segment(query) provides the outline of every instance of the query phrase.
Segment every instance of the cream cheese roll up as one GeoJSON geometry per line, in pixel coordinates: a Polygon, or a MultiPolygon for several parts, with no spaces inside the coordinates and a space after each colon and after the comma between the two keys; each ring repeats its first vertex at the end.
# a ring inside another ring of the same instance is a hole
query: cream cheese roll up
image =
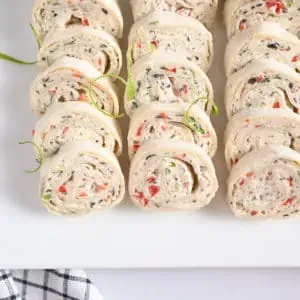
{"type": "Polygon", "coordinates": [[[168,140],[150,141],[146,142],[139,150],[133,158],[130,171],[129,184],[129,193],[134,203],[144,209],[157,210],[194,210],[199,209],[209,204],[214,196],[218,188],[218,184],[214,167],[211,160],[205,151],[198,146],[180,141],[168,140]]]}
{"type": "Polygon", "coordinates": [[[225,68],[227,76],[241,69],[249,63],[260,58],[272,58],[278,61],[289,65],[295,69],[300,71],[300,42],[298,38],[284,29],[278,23],[265,22],[260,24],[253,26],[248,29],[238,33],[231,39],[230,39],[225,52],[225,68]]]}
{"type": "Polygon", "coordinates": [[[180,15],[189,16],[194,18],[205,24],[207,27],[211,27],[214,20],[218,4],[218,0],[177,0],[173,1],[167,0],[130,0],[132,8],[134,20],[137,21],[154,11],[170,11],[175,12],[180,15]]]}
{"type": "Polygon", "coordinates": [[[61,147],[80,141],[91,141],[100,146],[105,148],[119,156],[122,151],[121,131],[118,122],[98,111],[95,107],[83,102],[67,102],[65,103],[58,103],[49,108],[47,112],[38,122],[35,127],[34,142],[42,151],[45,157],[53,156],[58,153],[61,147]]]}
{"type": "Polygon", "coordinates": [[[297,112],[299,112],[300,106],[300,74],[289,66],[272,59],[259,59],[252,62],[239,71],[228,77],[227,84],[225,91],[225,105],[228,118],[244,109],[251,108],[276,108],[274,109],[282,108],[297,112]]]}
{"type": "Polygon", "coordinates": [[[231,172],[228,182],[228,197],[230,206],[232,210],[237,217],[261,218],[270,218],[287,217],[293,215],[299,215],[300,199],[300,154],[290,148],[283,146],[270,146],[250,153],[243,157],[234,167],[231,172]]]}
{"type": "Polygon", "coordinates": [[[99,145],[88,141],[84,142],[79,142],[63,147],[58,154],[45,160],[41,170],[40,189],[40,195],[46,207],[49,211],[59,215],[71,215],[71,216],[87,214],[91,212],[113,207],[120,203],[124,196],[125,192],[125,184],[123,175],[119,164],[113,153],[99,145]]]}
{"type": "Polygon", "coordinates": [[[109,78],[102,78],[96,82],[93,82],[102,75],[92,65],[87,62],[72,58],[65,58],[58,61],[49,68],[38,75],[31,86],[30,99],[30,104],[33,111],[38,114],[44,114],[51,105],[58,102],[62,103],[71,101],[94,102],[95,106],[107,112],[107,113],[117,115],[119,111],[118,95],[116,87],[109,78]],[[93,101],[90,96],[90,91],[93,96],[93,101]]]}
{"type": "Polygon", "coordinates": [[[80,59],[90,63],[102,74],[119,74],[122,66],[122,55],[120,47],[116,40],[106,32],[100,29],[94,29],[86,27],[77,27],[73,28],[69,28],[64,30],[55,30],[50,33],[47,36],[38,54],[38,64],[40,68],[44,69],[50,66],[59,59],[66,57],[68,57],[80,59]]]}
{"type": "Polygon", "coordinates": [[[191,61],[199,65],[203,71],[207,71],[212,63],[213,55],[213,47],[212,36],[202,23],[190,17],[182,16],[172,12],[154,12],[135,23],[131,29],[129,36],[129,44],[132,54],[133,63],[148,53],[149,53],[159,50],[168,54],[179,54],[191,61]]]}
{"type": "Polygon", "coordinates": [[[228,169],[229,169],[239,161],[246,154],[251,151],[259,149],[269,145],[282,145],[300,152],[300,116],[290,111],[283,109],[269,110],[271,109],[262,109],[246,109],[235,115],[228,123],[225,134],[225,156],[228,169]]]}
{"type": "Polygon", "coordinates": [[[103,30],[118,38],[121,38],[123,33],[123,20],[119,5],[116,0],[62,0],[37,0],[36,4],[34,7],[32,17],[32,24],[41,42],[49,32],[53,30],[60,29],[64,30],[71,27],[82,27],[84,26],[103,30]]]}
{"type": "Polygon", "coordinates": [[[300,26],[300,19],[299,10],[300,6],[297,1],[273,0],[226,0],[224,8],[224,17],[228,38],[231,38],[236,32],[243,31],[248,28],[266,21],[279,23],[282,27],[289,31],[294,35],[299,36],[300,26]]]}
{"type": "Polygon", "coordinates": [[[192,103],[197,100],[202,109],[210,114],[212,107],[212,102],[214,97],[212,85],[206,74],[202,71],[200,67],[179,54],[169,55],[160,51],[145,55],[132,66],[132,75],[134,83],[136,87],[136,94],[134,99],[129,99],[128,93],[125,93],[124,103],[127,114],[131,116],[134,111],[141,105],[156,102],[169,104],[184,103],[192,103]]]}
{"type": "Polygon", "coordinates": [[[140,108],[136,110],[132,117],[130,125],[128,137],[129,156],[131,159],[134,155],[143,144],[149,140],[168,139],[172,141],[182,141],[196,145],[204,149],[211,158],[215,155],[217,147],[217,136],[209,118],[199,105],[195,105],[191,108],[186,104],[179,104],[175,103],[171,104],[152,103],[150,104],[141,106],[140,108]]]}

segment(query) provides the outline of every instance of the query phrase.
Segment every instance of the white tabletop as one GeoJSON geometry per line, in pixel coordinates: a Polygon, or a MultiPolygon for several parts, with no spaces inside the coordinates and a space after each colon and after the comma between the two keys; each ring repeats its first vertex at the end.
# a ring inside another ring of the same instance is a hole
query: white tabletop
{"type": "Polygon", "coordinates": [[[154,271],[150,270],[146,271],[88,271],[88,273],[101,292],[105,300],[194,300],[213,300],[217,299],[224,300],[287,300],[299,299],[300,283],[300,269],[225,269],[221,270],[213,269],[201,269],[203,270],[154,271]]]}

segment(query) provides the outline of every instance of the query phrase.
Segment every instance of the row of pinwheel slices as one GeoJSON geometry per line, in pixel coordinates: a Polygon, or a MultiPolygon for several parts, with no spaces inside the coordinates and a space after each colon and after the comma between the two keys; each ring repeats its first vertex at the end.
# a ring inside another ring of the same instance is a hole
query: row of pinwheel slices
{"type": "Polygon", "coordinates": [[[36,148],[41,171],[40,188],[40,195],[45,205],[50,211],[60,215],[82,215],[93,211],[112,207],[121,202],[125,193],[125,181],[117,157],[122,153],[122,143],[120,127],[116,119],[119,115],[119,92],[113,81],[117,78],[122,66],[122,55],[117,39],[121,38],[123,30],[123,20],[118,3],[114,0],[109,1],[101,0],[74,0],[70,1],[52,0],[39,0],[34,8],[32,24],[40,44],[38,56],[38,63],[42,70],[37,76],[32,85],[30,95],[30,104],[33,111],[41,118],[36,125],[34,133],[34,144],[36,148]]]}
{"type": "Polygon", "coordinates": [[[210,203],[218,188],[218,184],[212,160],[217,148],[217,137],[209,117],[212,111],[216,110],[213,100],[213,88],[206,74],[212,62],[213,56],[212,35],[208,30],[199,20],[203,21],[207,26],[211,25],[217,6],[217,1],[206,0],[192,1],[174,1],[164,0],[156,1],[132,0],[133,14],[136,22],[131,29],[129,36],[128,65],[128,80],[134,87],[134,93],[130,93],[130,83],[127,87],[124,102],[126,111],[131,118],[128,138],[129,156],[131,160],[131,165],[129,179],[129,192],[133,202],[144,209],[165,210],[188,210],[201,208],[210,203]]]}
{"type": "Polygon", "coordinates": [[[225,94],[225,105],[229,122],[226,129],[225,138],[225,155],[227,166],[230,171],[228,182],[228,198],[230,206],[236,216],[241,217],[260,217],[264,218],[283,217],[300,214],[300,145],[299,141],[300,135],[300,42],[297,36],[299,32],[299,5],[298,1],[240,0],[228,0],[225,4],[225,20],[229,41],[225,55],[225,66],[227,77],[227,84],[225,94]]]}

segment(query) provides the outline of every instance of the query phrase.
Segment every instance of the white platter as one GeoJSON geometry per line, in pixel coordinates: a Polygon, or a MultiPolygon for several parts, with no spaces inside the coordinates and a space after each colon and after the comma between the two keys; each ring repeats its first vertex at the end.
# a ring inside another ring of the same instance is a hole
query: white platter
{"type": "MultiPolygon", "coordinates": [[[[219,135],[219,151],[215,162],[221,187],[217,196],[210,206],[199,212],[189,213],[163,214],[143,213],[127,199],[120,207],[107,212],[94,214],[87,217],[76,219],[60,218],[47,213],[37,196],[38,175],[26,175],[22,170],[32,166],[34,160],[32,148],[17,146],[18,141],[31,138],[31,131],[36,120],[30,110],[28,103],[28,90],[36,72],[35,67],[16,66],[0,60],[0,167],[0,266],[7,268],[55,268],[60,267],[113,268],[190,267],[236,267],[247,266],[251,267],[300,266],[300,256],[299,219],[279,221],[259,222],[241,221],[234,218],[227,206],[225,199],[225,184],[227,175],[223,155],[223,130],[226,123],[223,102],[224,77],[223,73],[223,58],[225,42],[220,6],[218,18],[214,28],[214,35],[216,52],[213,69],[209,74],[215,88],[216,98],[221,110],[221,116],[213,120],[219,135]]],[[[36,47],[34,39],[28,25],[34,0],[0,0],[0,51],[24,58],[35,60],[36,47]]],[[[121,0],[127,30],[131,24],[131,14],[127,0],[121,0]]],[[[124,172],[128,174],[128,164],[127,153],[123,153],[122,164],[124,172]]],[[[123,130],[126,136],[128,119],[123,121],[123,130]]],[[[126,37],[122,47],[126,50],[126,37]]]]}

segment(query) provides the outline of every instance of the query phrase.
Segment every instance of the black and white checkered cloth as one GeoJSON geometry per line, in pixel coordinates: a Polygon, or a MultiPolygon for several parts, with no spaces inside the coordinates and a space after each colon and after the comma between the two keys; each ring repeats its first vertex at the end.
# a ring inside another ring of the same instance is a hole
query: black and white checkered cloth
{"type": "Polygon", "coordinates": [[[102,300],[101,296],[93,284],[87,277],[85,272],[81,270],[71,270],[68,269],[64,270],[23,270],[18,271],[0,270],[0,300],[102,300]]]}

